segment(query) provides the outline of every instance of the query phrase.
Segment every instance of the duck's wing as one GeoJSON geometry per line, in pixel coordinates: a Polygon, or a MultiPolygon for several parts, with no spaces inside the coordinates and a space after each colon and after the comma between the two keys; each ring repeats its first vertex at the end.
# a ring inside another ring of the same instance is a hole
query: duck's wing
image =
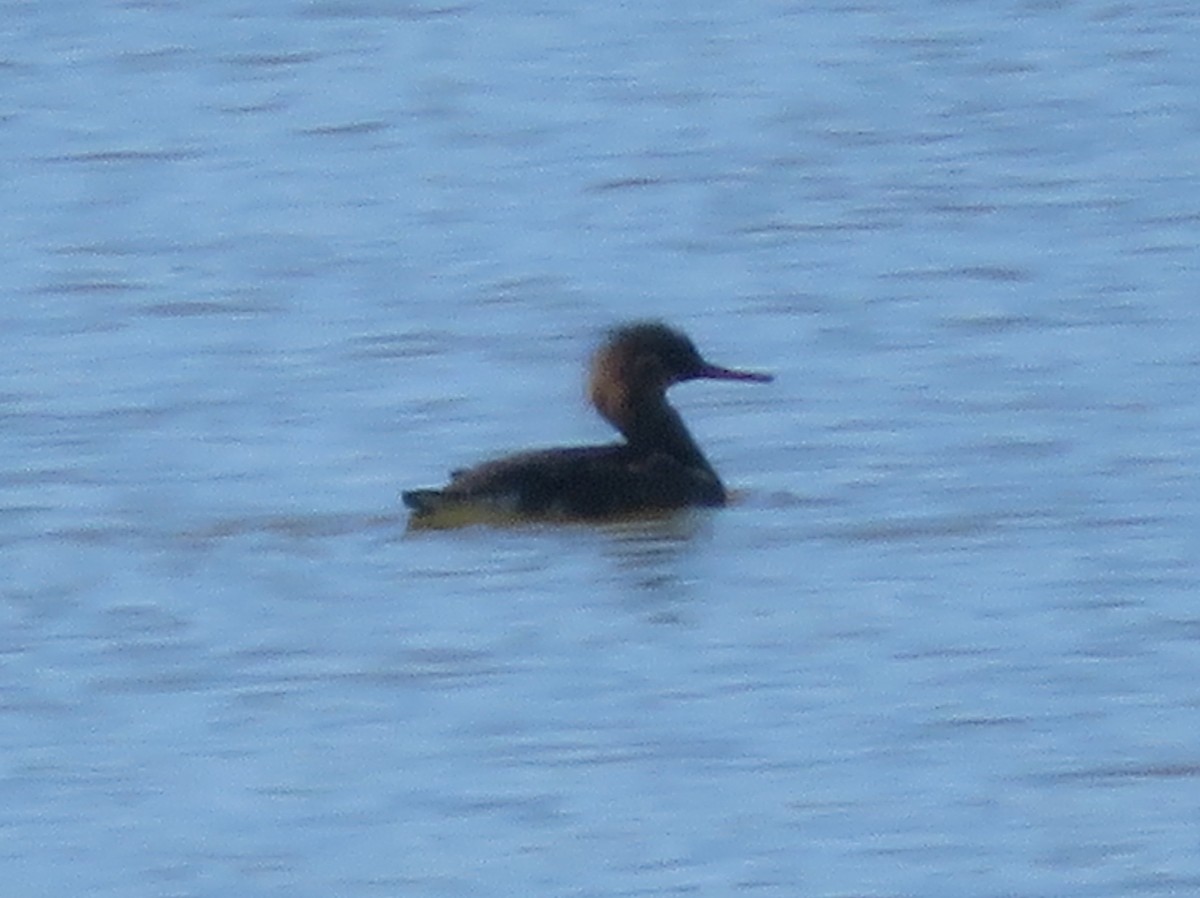
{"type": "Polygon", "coordinates": [[[623,444],[548,450],[519,454],[455,473],[449,485],[440,490],[416,490],[402,494],[405,502],[414,512],[414,519],[430,526],[453,526],[468,523],[532,520],[591,520],[666,511],[695,505],[723,505],[726,492],[710,469],[690,467],[663,453],[640,454],[623,444]]]}
{"type": "Polygon", "coordinates": [[[477,515],[480,520],[562,517],[588,517],[586,510],[593,495],[598,499],[610,490],[607,481],[622,466],[627,447],[618,444],[609,446],[579,447],[525,452],[452,473],[450,483],[442,489],[424,489],[405,492],[401,496],[416,517],[449,516],[459,517],[477,515]]]}

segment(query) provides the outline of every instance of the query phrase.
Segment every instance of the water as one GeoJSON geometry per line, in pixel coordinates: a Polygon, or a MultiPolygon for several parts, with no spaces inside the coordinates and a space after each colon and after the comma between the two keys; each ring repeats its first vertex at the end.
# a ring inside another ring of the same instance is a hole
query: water
{"type": "Polygon", "coordinates": [[[3,195],[0,516],[4,569],[0,658],[0,871],[21,896],[387,895],[1178,896],[1200,888],[1195,672],[1200,661],[1198,318],[1199,13],[1188,3],[885,3],[475,6],[225,1],[205,4],[5,4],[0,52],[3,195]],[[715,362],[775,371],[774,385],[690,384],[674,397],[740,500],[729,509],[653,525],[407,534],[396,494],[508,449],[608,439],[580,401],[580,364],[604,326],[651,315],[684,327],[715,362]]]}

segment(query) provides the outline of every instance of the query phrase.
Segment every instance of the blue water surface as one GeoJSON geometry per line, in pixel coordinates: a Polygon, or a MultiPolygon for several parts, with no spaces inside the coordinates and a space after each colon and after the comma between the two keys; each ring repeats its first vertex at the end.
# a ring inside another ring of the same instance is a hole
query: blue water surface
{"type": "Polygon", "coordinates": [[[112,896],[804,895],[819,898],[1083,898],[1190,895],[1200,891],[1200,609],[1199,7],[1179,2],[951,3],[433,4],[347,0],[6,3],[0,33],[0,291],[0,559],[0,873],[12,894],[112,896]],[[738,498],[728,509],[636,524],[409,533],[397,494],[509,449],[610,439],[582,399],[582,365],[606,326],[649,316],[683,327],[715,363],[773,370],[774,385],[687,384],[673,398],[738,498]]]}

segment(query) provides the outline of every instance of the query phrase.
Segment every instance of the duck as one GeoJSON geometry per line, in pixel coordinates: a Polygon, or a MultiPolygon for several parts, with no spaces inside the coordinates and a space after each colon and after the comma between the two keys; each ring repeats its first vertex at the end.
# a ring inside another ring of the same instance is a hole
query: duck
{"type": "Polygon", "coordinates": [[[705,360],[689,337],[659,320],[627,323],[611,330],[591,361],[588,394],[593,407],[624,438],[617,443],[526,451],[453,472],[448,484],[438,489],[416,489],[402,492],[402,501],[411,511],[410,523],[419,527],[483,521],[560,520],[590,521],[667,513],[685,508],[724,506],[730,498],[725,485],[666,396],[670,387],[697,379],[766,384],[774,379],[770,374],[719,366],[705,360]]]}

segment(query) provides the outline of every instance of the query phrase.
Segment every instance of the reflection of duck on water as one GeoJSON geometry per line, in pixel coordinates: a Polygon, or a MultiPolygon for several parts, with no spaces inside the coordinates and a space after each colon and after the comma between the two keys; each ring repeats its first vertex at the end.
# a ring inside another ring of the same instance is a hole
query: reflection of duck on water
{"type": "Polygon", "coordinates": [[[769,382],[771,375],[724,368],[705,362],[689,338],[663,324],[647,322],[623,326],[613,331],[593,359],[588,394],[599,413],[625,437],[625,443],[525,452],[453,473],[449,484],[440,490],[424,489],[403,492],[403,500],[413,511],[413,524],[465,523],[489,519],[596,519],[666,511],[691,506],[718,506],[726,503],[726,489],[675,410],[666,400],[666,390],[677,383],[697,379],[769,382]]]}

